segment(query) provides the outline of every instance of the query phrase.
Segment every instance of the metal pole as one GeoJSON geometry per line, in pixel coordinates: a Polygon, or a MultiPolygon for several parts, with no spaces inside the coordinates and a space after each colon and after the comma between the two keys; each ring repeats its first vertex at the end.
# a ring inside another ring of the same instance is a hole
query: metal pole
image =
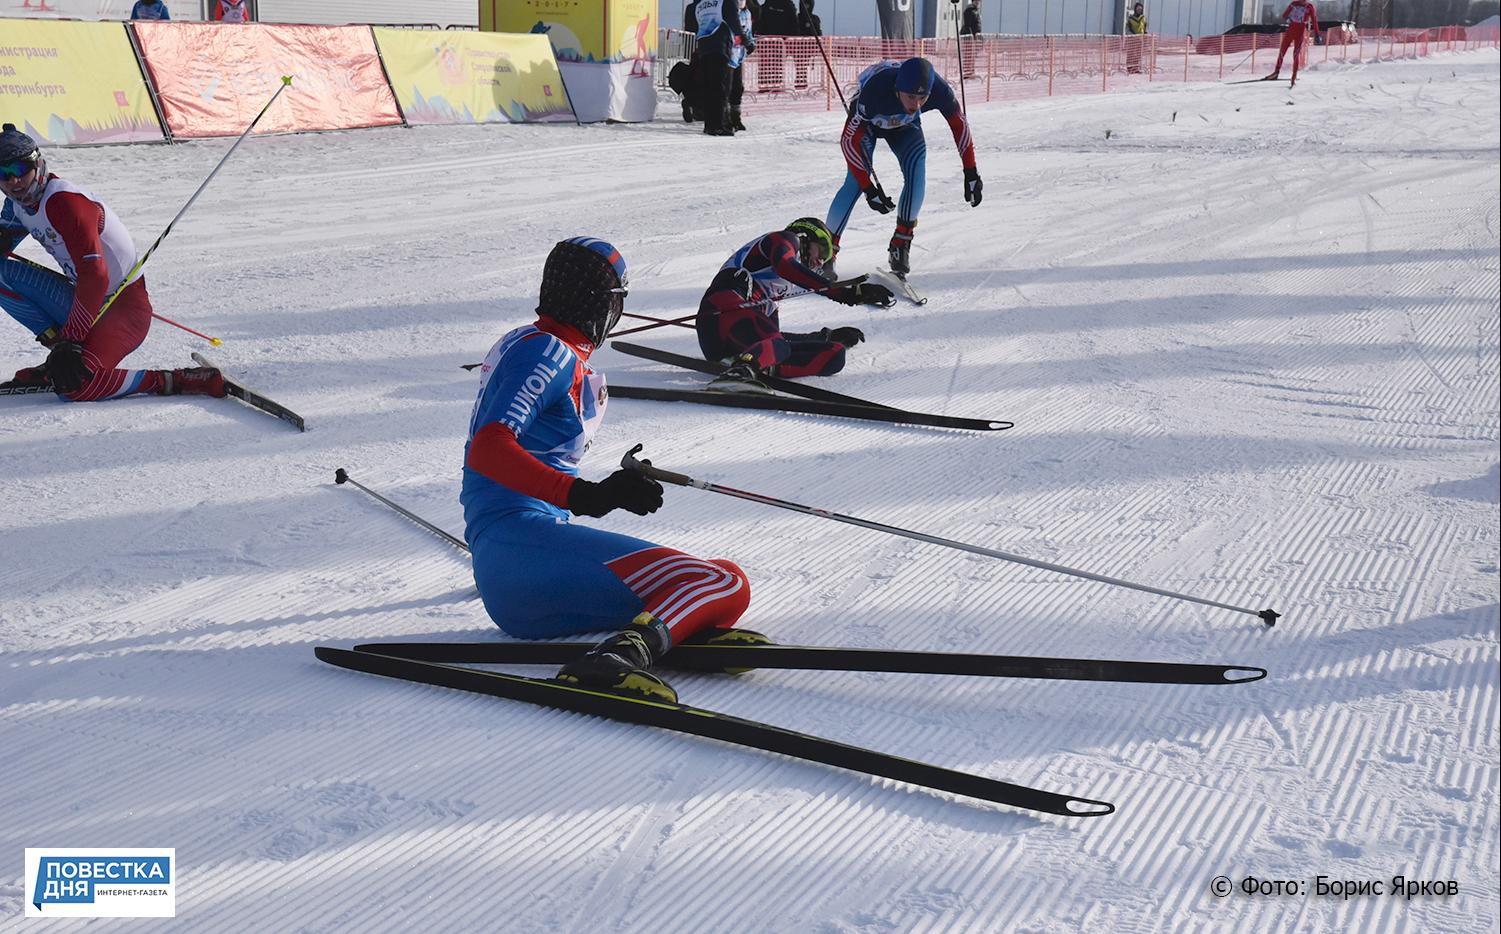
{"type": "Polygon", "coordinates": [[[651,462],[638,459],[634,456],[644,448],[639,443],[622,458],[621,467],[636,470],[657,481],[704,490],[902,537],[1077,577],[1259,617],[1267,626],[1274,626],[1280,614],[1270,609],[1257,610],[1106,576],[880,523],[691,478],[685,475],[654,467],[651,462]]]}
{"type": "Polygon", "coordinates": [[[348,475],[347,471],[343,467],[336,469],[335,478],[336,484],[350,483],[381,503],[444,539],[467,554],[471,551],[466,543],[440,528],[361,484],[348,475]]]}
{"type": "Polygon", "coordinates": [[[186,212],[233,153],[254,128],[280,94],[292,84],[292,76],[281,76],[281,84],[249,125],[196,190],[187,202],[142,256],[122,279],[120,285],[108,296],[91,322],[91,326],[99,321],[118,296],[127,286],[142,268],[152,253],[165,239],[175,224],[186,212]]]}

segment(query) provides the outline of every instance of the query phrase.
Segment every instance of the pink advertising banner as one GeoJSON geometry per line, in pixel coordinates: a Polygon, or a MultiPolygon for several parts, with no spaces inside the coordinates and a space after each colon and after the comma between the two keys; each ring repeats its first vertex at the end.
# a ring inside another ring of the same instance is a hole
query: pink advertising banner
{"type": "Polygon", "coordinates": [[[338,26],[137,22],[132,25],[171,134],[176,137],[209,137],[239,135],[276,90],[283,75],[292,75],[293,83],[256,127],[259,134],[398,125],[403,121],[379,61],[371,29],[365,26],[338,26]]]}

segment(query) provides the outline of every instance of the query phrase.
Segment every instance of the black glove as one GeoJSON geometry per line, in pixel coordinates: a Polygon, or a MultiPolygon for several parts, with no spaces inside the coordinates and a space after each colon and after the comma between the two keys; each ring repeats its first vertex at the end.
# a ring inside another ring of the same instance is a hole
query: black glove
{"type": "Polygon", "coordinates": [[[45,364],[46,372],[57,392],[68,393],[76,391],[94,376],[84,360],[81,345],[70,341],[61,341],[54,344],[45,364]]]}
{"type": "Polygon", "coordinates": [[[885,308],[889,307],[895,303],[894,293],[887,287],[876,283],[864,282],[854,287],[859,303],[885,308]]]}
{"type": "Polygon", "coordinates": [[[858,291],[859,286],[844,285],[830,288],[824,293],[831,299],[841,304],[852,306],[863,304],[858,291]]]}
{"type": "Polygon", "coordinates": [[[879,214],[887,214],[894,210],[896,204],[883,190],[877,182],[863,192],[869,206],[879,214]]]}
{"type": "Polygon", "coordinates": [[[973,207],[977,207],[981,203],[983,187],[982,181],[976,168],[965,168],[965,200],[973,207]]]}
{"type": "Polygon", "coordinates": [[[756,43],[754,38],[747,38],[744,45],[746,55],[754,54],[756,47],[756,43]]]}
{"type": "Polygon", "coordinates": [[[637,515],[646,515],[659,509],[663,502],[663,488],[658,482],[636,470],[620,469],[598,483],[575,478],[568,495],[568,508],[573,514],[598,518],[617,508],[623,508],[637,515]]]}
{"type": "Polygon", "coordinates": [[[847,326],[831,329],[828,334],[828,339],[846,347],[852,347],[862,342],[865,338],[863,332],[855,327],[847,326]]]}

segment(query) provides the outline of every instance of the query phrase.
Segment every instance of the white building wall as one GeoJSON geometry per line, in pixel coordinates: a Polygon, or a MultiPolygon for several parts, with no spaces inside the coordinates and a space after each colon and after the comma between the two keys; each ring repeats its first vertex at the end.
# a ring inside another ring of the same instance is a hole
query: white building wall
{"type": "Polygon", "coordinates": [[[398,24],[435,23],[441,27],[453,25],[476,26],[478,21],[478,0],[426,0],[420,3],[394,0],[257,0],[259,22],[328,24],[339,25],[353,23],[398,24]]]}
{"type": "MultiPolygon", "coordinates": [[[[69,19],[92,20],[127,20],[135,0],[44,0],[0,0],[0,17],[69,19]]],[[[172,20],[202,20],[202,3],[198,0],[165,0],[172,20]]]]}

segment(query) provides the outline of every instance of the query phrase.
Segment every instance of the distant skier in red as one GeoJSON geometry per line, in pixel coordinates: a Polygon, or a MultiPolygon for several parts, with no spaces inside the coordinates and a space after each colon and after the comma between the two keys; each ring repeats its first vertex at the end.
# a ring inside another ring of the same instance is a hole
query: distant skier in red
{"type": "Polygon", "coordinates": [[[1283,33],[1277,61],[1273,73],[1268,76],[1266,80],[1277,80],[1285,57],[1290,46],[1294,47],[1293,70],[1291,85],[1295,85],[1299,69],[1302,63],[1305,33],[1309,29],[1315,39],[1320,35],[1316,10],[1312,0],[1292,0],[1282,15],[1286,28],[1283,33]]]}

